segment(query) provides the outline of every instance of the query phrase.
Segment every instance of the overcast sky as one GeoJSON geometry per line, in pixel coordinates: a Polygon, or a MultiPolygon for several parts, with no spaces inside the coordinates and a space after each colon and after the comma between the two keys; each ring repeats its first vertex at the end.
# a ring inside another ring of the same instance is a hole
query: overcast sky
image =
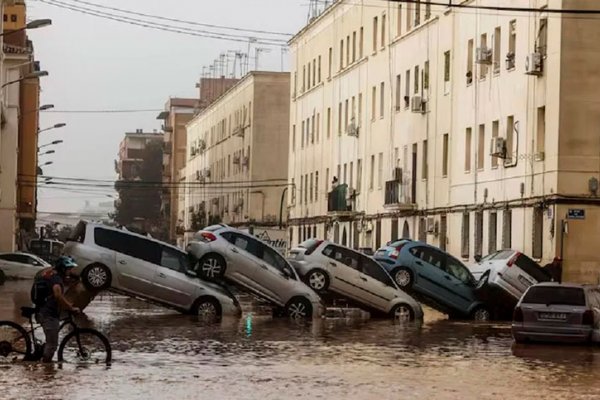
{"type": "MultiPolygon", "coordinates": [[[[35,0],[28,0],[28,19],[52,18],[53,26],[30,31],[29,36],[33,40],[37,60],[41,61],[42,69],[49,71],[49,76],[42,79],[41,104],[53,103],[57,110],[153,109],[161,109],[169,97],[197,97],[196,84],[204,66],[210,65],[219,54],[228,50],[247,50],[247,43],[232,42],[154,30],[96,17],[61,8],[35,0]]],[[[80,114],[42,113],[40,124],[42,129],[59,122],[65,122],[67,127],[40,133],[40,145],[60,138],[65,142],[55,147],[56,154],[41,156],[40,163],[53,160],[53,164],[43,168],[47,176],[99,179],[115,179],[114,162],[123,133],[140,128],[151,130],[160,128],[160,121],[156,120],[157,112],[122,114],[80,114]]],[[[222,0],[218,1],[198,0],[87,0],[93,3],[154,15],[197,22],[261,30],[295,33],[306,23],[309,0],[222,0]]],[[[81,208],[86,200],[94,202],[111,200],[106,194],[98,195],[41,189],[39,211],[73,212],[81,208]]],[[[260,64],[261,69],[281,70],[281,49],[273,46],[271,53],[261,55],[260,64]]],[[[59,0],[64,4],[78,5],[75,0],[59,0]]],[[[166,21],[155,21],[164,24],[174,24],[166,21]]],[[[195,29],[210,29],[187,25],[195,29]]],[[[236,32],[241,35],[250,35],[245,32],[236,32]]]]}

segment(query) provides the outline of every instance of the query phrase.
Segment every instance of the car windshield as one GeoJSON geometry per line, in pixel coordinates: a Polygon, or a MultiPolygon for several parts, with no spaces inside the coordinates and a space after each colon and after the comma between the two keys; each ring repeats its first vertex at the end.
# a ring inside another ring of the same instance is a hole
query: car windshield
{"type": "Polygon", "coordinates": [[[559,287],[555,286],[546,287],[544,286],[539,286],[537,287],[533,287],[529,289],[523,299],[522,303],[533,304],[546,304],[544,305],[554,304],[576,306],[586,306],[584,291],[582,288],[559,287]]]}

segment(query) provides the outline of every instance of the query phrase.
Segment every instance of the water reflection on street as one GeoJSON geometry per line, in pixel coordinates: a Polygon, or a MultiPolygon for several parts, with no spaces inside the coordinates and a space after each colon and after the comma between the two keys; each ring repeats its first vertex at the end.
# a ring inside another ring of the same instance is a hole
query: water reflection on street
{"type": "MultiPolygon", "coordinates": [[[[0,398],[5,399],[262,399],[447,399],[600,399],[600,349],[596,347],[518,346],[513,344],[508,323],[477,324],[449,321],[432,312],[427,312],[425,323],[402,326],[386,321],[316,321],[310,324],[294,324],[286,320],[245,313],[242,318],[225,318],[221,323],[209,324],[124,297],[104,295],[94,301],[86,311],[90,324],[108,335],[113,346],[114,363],[110,368],[95,366],[83,369],[68,365],[60,367],[28,363],[4,366],[0,373],[0,398]]],[[[22,322],[14,308],[28,302],[30,284],[9,282],[0,288],[0,319],[13,319],[22,322]]]]}

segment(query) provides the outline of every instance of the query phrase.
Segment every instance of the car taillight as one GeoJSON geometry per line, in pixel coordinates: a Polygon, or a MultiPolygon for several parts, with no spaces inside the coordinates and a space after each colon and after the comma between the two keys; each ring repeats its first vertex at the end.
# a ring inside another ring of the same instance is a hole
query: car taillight
{"type": "Polygon", "coordinates": [[[397,259],[399,255],[399,250],[394,250],[389,253],[389,257],[393,259],[397,259]]]}
{"type": "Polygon", "coordinates": [[[507,265],[509,267],[513,266],[516,262],[516,261],[521,254],[522,253],[517,252],[508,262],[507,265]]]}
{"type": "Polygon", "coordinates": [[[592,310],[586,310],[583,314],[582,321],[582,325],[588,325],[593,326],[594,324],[594,314],[592,310]]]}
{"type": "Polygon", "coordinates": [[[523,313],[521,308],[520,307],[516,307],[513,312],[513,321],[516,322],[523,322],[523,313]]]}
{"type": "Polygon", "coordinates": [[[216,240],[217,238],[215,235],[209,232],[201,232],[200,235],[205,242],[211,242],[216,240]]]}

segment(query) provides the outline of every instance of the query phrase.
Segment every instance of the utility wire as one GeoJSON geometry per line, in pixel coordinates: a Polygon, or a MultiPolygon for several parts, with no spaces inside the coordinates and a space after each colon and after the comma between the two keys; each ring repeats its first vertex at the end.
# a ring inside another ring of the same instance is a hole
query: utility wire
{"type": "Polygon", "coordinates": [[[62,113],[85,114],[93,114],[98,113],[96,114],[115,113],[135,113],[154,112],[158,112],[165,111],[162,109],[124,109],[120,110],[116,109],[108,109],[104,110],[101,109],[97,110],[44,110],[40,112],[47,113],[62,113]]]}

